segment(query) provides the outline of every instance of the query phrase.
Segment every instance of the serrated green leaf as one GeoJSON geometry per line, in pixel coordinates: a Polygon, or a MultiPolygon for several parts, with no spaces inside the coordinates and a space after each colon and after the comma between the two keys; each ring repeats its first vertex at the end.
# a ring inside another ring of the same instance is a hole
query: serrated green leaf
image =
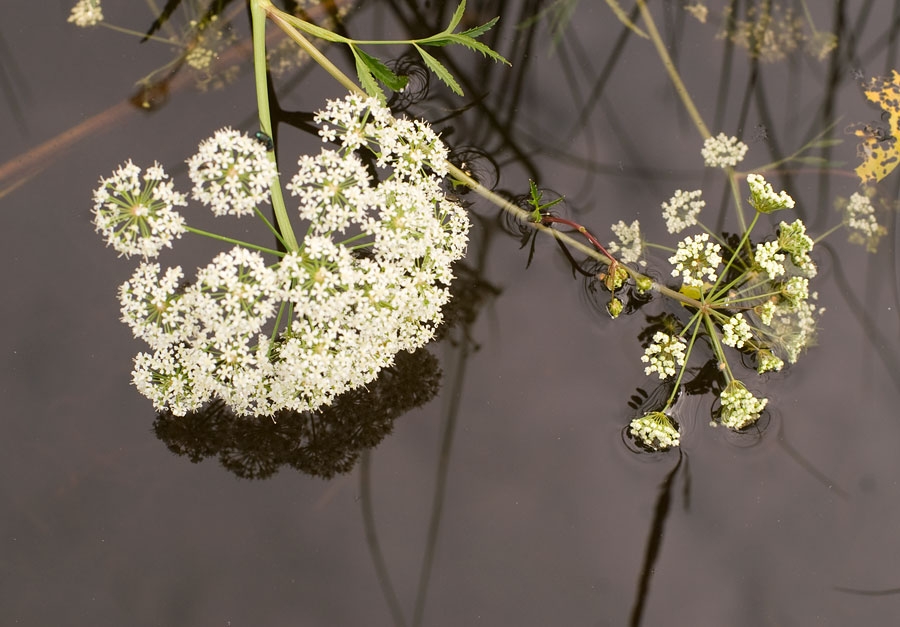
{"type": "Polygon", "coordinates": [[[473,38],[477,38],[492,28],[496,24],[500,17],[496,17],[484,24],[456,34],[473,38]]]}
{"type": "Polygon", "coordinates": [[[452,16],[451,21],[447,28],[444,32],[451,33],[456,27],[460,22],[462,18],[465,11],[466,5],[466,0],[462,0],[452,16]]]}
{"type": "Polygon", "coordinates": [[[376,79],[380,81],[390,89],[395,92],[402,90],[408,82],[408,78],[396,75],[393,71],[380,60],[351,45],[355,52],[362,60],[376,79]]]}
{"type": "Polygon", "coordinates": [[[435,58],[418,45],[414,44],[415,48],[419,53],[427,67],[456,94],[462,96],[464,95],[463,91],[457,82],[446,68],[435,58]]]}
{"type": "Polygon", "coordinates": [[[639,36],[649,40],[649,36],[643,31],[631,22],[626,13],[619,5],[617,0],[606,0],[606,2],[610,8],[614,13],[620,22],[639,36]]]}
{"type": "Polygon", "coordinates": [[[360,84],[365,92],[370,96],[377,98],[384,103],[385,96],[382,90],[378,85],[373,75],[368,66],[360,55],[358,50],[354,46],[350,46],[354,56],[357,73],[360,84]]]}
{"type": "Polygon", "coordinates": [[[510,65],[512,64],[504,57],[485,44],[460,34],[453,34],[448,36],[446,41],[430,45],[436,45],[441,46],[450,43],[455,43],[481,53],[485,56],[489,57],[494,60],[510,65]]]}

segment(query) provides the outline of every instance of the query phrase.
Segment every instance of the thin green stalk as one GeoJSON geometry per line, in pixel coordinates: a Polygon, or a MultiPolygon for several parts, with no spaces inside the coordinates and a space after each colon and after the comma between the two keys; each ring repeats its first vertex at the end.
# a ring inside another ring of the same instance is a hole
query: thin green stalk
{"type": "Polygon", "coordinates": [[[727,275],[728,271],[736,260],[744,244],[749,241],[749,236],[760,216],[759,212],[755,212],[754,218],[748,228],[744,230],[742,238],[738,245],[733,251],[731,256],[724,269],[718,278],[711,291],[715,293],[716,296],[714,300],[720,298],[723,290],[716,292],[723,277],[727,275]]]}
{"type": "Polygon", "coordinates": [[[734,377],[724,353],[715,330],[712,320],[708,314],[703,314],[703,318],[717,361],[724,370],[729,384],[734,378],[734,377]]]}
{"type": "MultiPolygon", "coordinates": [[[[254,71],[259,118],[261,131],[271,137],[273,133],[268,95],[268,88],[266,68],[266,47],[265,38],[266,16],[265,5],[271,5],[270,0],[251,0],[252,37],[253,43],[254,71]]],[[[288,251],[296,251],[300,248],[291,225],[284,201],[279,177],[277,172],[271,184],[271,200],[278,228],[282,235],[282,242],[288,251]]],[[[272,162],[276,162],[274,151],[269,153],[269,158],[272,162]]]]}
{"type": "Polygon", "coordinates": [[[646,5],[645,0],[636,0],[648,33],[655,46],[663,64],[669,75],[672,82],[688,113],[704,139],[712,137],[683,82],[677,69],[674,64],[658,31],[652,16],[646,5]]]}
{"type": "Polygon", "coordinates": [[[692,335],[685,353],[684,364],[681,368],[674,384],[672,392],[666,402],[663,412],[670,407],[676,396],[680,388],[680,383],[687,368],[692,350],[695,344],[696,339],[701,321],[697,318],[702,315],[698,310],[693,316],[685,328],[689,327],[693,323],[693,330],[692,335]]]}
{"type": "Polygon", "coordinates": [[[191,233],[230,243],[258,251],[275,255],[279,257],[283,257],[284,253],[280,251],[274,250],[261,246],[239,240],[225,236],[188,226],[184,226],[186,230],[191,233]]]}
{"type": "Polygon", "coordinates": [[[813,239],[814,246],[827,237],[844,226],[844,222],[841,222],[832,227],[821,234],[817,237],[813,239]]]}
{"type": "Polygon", "coordinates": [[[309,56],[342,85],[350,91],[365,96],[365,92],[352,80],[348,77],[305,37],[291,22],[294,18],[273,6],[270,0],[254,0],[253,5],[259,5],[261,10],[294,41],[303,48],[309,56]]]}
{"type": "Polygon", "coordinates": [[[260,210],[258,206],[254,206],[254,211],[256,215],[267,227],[274,236],[279,242],[283,246],[287,249],[287,246],[284,239],[278,229],[271,222],[260,210]]]}

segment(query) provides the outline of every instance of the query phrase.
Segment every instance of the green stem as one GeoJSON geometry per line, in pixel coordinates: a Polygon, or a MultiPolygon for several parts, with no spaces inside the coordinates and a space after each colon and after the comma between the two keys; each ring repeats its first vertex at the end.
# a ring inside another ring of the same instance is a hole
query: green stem
{"type": "Polygon", "coordinates": [[[827,237],[844,226],[844,222],[841,222],[832,227],[821,234],[813,240],[814,245],[825,239],[827,237]]]}
{"type": "Polygon", "coordinates": [[[713,323],[708,314],[703,314],[703,318],[712,347],[718,362],[725,372],[728,383],[735,378],[726,359],[713,323]]]}
{"type": "Polygon", "coordinates": [[[279,257],[283,257],[284,253],[280,251],[274,250],[261,246],[239,240],[225,236],[188,226],[184,226],[186,230],[191,233],[230,243],[251,249],[257,250],[261,252],[268,253],[279,257]]]}
{"type": "Polygon", "coordinates": [[[733,251],[731,256],[724,269],[720,274],[710,293],[715,293],[717,297],[721,297],[721,290],[716,292],[723,277],[726,276],[729,270],[736,260],[744,244],[749,241],[749,235],[759,218],[760,214],[756,212],[752,221],[749,227],[745,229],[741,240],[738,245],[733,251]]]}
{"type": "MultiPolygon", "coordinates": [[[[271,137],[273,133],[268,95],[268,89],[266,69],[266,47],[265,38],[266,16],[266,5],[272,6],[270,0],[250,0],[251,11],[253,42],[254,67],[257,101],[260,125],[260,130],[271,137]]],[[[277,172],[271,184],[271,199],[277,225],[282,237],[281,241],[288,251],[295,251],[300,249],[292,228],[284,201],[279,177],[277,172]]],[[[277,163],[274,150],[267,155],[273,163],[277,163]]]]}
{"type": "Polygon", "coordinates": [[[704,139],[712,137],[683,82],[677,69],[674,64],[658,31],[651,14],[646,5],[645,0],[636,0],[648,33],[674,86],[688,113],[704,139]]]}
{"type": "Polygon", "coordinates": [[[260,5],[270,19],[294,41],[303,48],[310,58],[318,64],[342,85],[350,91],[364,96],[367,94],[355,82],[348,77],[336,66],[298,30],[291,22],[296,19],[273,6],[270,0],[254,0],[253,5],[260,5]]]}
{"type": "Polygon", "coordinates": [[[687,367],[692,350],[694,346],[700,325],[700,321],[698,318],[701,312],[697,312],[688,323],[688,327],[693,323],[693,332],[685,354],[684,363],[680,369],[678,376],[673,387],[673,390],[666,402],[663,412],[670,407],[676,396],[682,379],[687,367]]]}

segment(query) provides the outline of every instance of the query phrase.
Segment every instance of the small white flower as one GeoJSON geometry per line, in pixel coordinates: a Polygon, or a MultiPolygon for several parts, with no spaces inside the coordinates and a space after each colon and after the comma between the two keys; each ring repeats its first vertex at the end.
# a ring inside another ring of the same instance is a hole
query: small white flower
{"type": "Polygon", "coordinates": [[[671,274],[675,277],[681,276],[684,284],[688,286],[702,287],[705,279],[712,283],[717,280],[718,267],[722,259],[720,255],[721,247],[718,243],[709,242],[709,236],[706,232],[695,236],[689,236],[677,244],[676,254],[669,258],[669,263],[673,264],[674,268],[671,274]]]}
{"type": "Polygon", "coordinates": [[[722,133],[717,136],[706,139],[701,153],[704,159],[705,164],[709,167],[719,167],[723,168],[736,166],[744,157],[749,147],[735,137],[729,137],[722,133]]]}
{"type": "Polygon", "coordinates": [[[784,364],[783,360],[774,355],[770,350],[762,350],[757,355],[758,360],[757,371],[760,374],[770,371],[779,371],[783,368],[784,364]]]}
{"type": "Polygon", "coordinates": [[[663,214],[669,233],[679,233],[686,228],[697,224],[697,216],[705,205],[705,201],[701,199],[702,190],[684,191],[679,189],[668,202],[662,203],[663,214]]]}
{"type": "Polygon", "coordinates": [[[194,184],[192,198],[210,206],[216,216],[228,215],[241,216],[254,213],[256,207],[269,201],[270,186],[277,173],[275,164],[269,157],[265,146],[257,140],[230,128],[224,128],[216,132],[213,137],[201,142],[197,153],[188,160],[189,174],[194,184]]]}
{"type": "Polygon", "coordinates": [[[733,316],[722,326],[723,334],[723,343],[734,348],[742,348],[746,342],[752,339],[752,330],[750,326],[743,316],[743,313],[738,313],[733,316]]]}
{"type": "Polygon", "coordinates": [[[662,412],[652,412],[638,418],[633,419],[629,426],[631,435],[641,441],[643,445],[654,450],[664,450],[680,445],[680,435],[677,429],[667,415],[662,412]]]}
{"type": "Polygon", "coordinates": [[[135,336],[145,340],[153,349],[185,340],[190,334],[185,314],[187,313],[180,290],[184,276],[180,267],[167,268],[163,276],[159,278],[160,264],[144,262],[136,269],[131,278],[119,287],[119,299],[121,307],[121,320],[131,328],[135,336]]]}
{"type": "Polygon", "coordinates": [[[879,225],[876,219],[874,207],[868,197],[859,193],[853,193],[850,198],[844,210],[844,223],[850,231],[848,239],[851,243],[864,245],[869,252],[876,253],[880,238],[888,233],[886,227],[879,225]]]}
{"type": "Polygon", "coordinates": [[[187,205],[185,195],[174,191],[172,184],[160,165],[156,163],[141,177],[141,169],[129,160],[115,171],[111,177],[100,179],[100,185],[94,192],[93,220],[96,231],[102,234],[107,244],[113,246],[122,256],[141,255],[146,258],[156,257],[164,247],[171,247],[173,241],[185,232],[184,219],[173,207],[187,205]]]}
{"type": "Polygon", "coordinates": [[[778,229],[778,240],[779,248],[790,255],[791,261],[804,276],[812,279],[817,273],[817,268],[809,255],[814,245],[813,240],[807,235],[804,223],[799,219],[791,223],[781,222],[778,229]]]}
{"type": "Polygon", "coordinates": [[[680,337],[674,336],[659,331],[654,334],[651,344],[645,350],[645,354],[641,357],[641,361],[648,364],[645,368],[645,373],[648,377],[655,372],[662,381],[676,374],[676,367],[682,367],[685,362],[685,343],[680,337]]]}
{"type": "Polygon", "coordinates": [[[721,414],[720,418],[723,425],[734,430],[740,430],[755,422],[767,404],[768,399],[764,398],[758,399],[738,380],[732,380],[720,394],[721,408],[721,414]]]}
{"type": "Polygon", "coordinates": [[[754,260],[757,265],[765,271],[769,279],[774,279],[785,274],[785,269],[783,263],[785,260],[785,255],[779,252],[780,248],[777,241],[757,243],[754,254],[754,260]]]}
{"type": "Polygon", "coordinates": [[[69,17],[68,22],[80,27],[87,27],[95,25],[104,20],[100,0],[79,0],[72,9],[69,17]]]}
{"type": "Polygon", "coordinates": [[[747,174],[747,180],[751,193],[750,203],[759,213],[768,213],[787,208],[794,208],[795,202],[784,190],[776,194],[771,185],[761,176],[757,174],[747,174]]]}
{"type": "Polygon", "coordinates": [[[795,305],[802,301],[806,301],[809,297],[808,285],[809,281],[806,277],[796,276],[789,279],[781,286],[781,294],[791,305],[795,305]]]}
{"type": "Polygon", "coordinates": [[[618,239],[617,241],[610,242],[607,248],[610,253],[617,255],[622,263],[642,263],[641,259],[643,252],[643,239],[641,235],[639,221],[635,220],[629,226],[622,220],[611,226],[611,229],[618,239]]]}

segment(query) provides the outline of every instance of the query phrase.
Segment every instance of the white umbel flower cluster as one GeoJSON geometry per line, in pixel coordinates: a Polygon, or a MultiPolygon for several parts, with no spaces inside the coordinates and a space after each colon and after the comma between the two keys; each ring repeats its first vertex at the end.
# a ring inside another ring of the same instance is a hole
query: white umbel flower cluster
{"type": "Polygon", "coordinates": [[[734,348],[742,348],[746,342],[751,340],[753,336],[752,330],[749,324],[744,318],[743,313],[740,312],[729,318],[726,323],[722,325],[723,337],[723,343],[734,348]]]}
{"type": "Polygon", "coordinates": [[[332,129],[337,137],[350,128],[356,138],[347,143],[377,153],[384,178],[375,182],[354,154],[324,150],[316,157],[304,157],[288,188],[301,200],[300,213],[309,226],[299,249],[288,253],[278,263],[267,264],[262,255],[239,246],[218,256],[185,287],[179,269],[168,270],[159,278],[159,266],[144,264],[120,290],[123,318],[152,351],[137,355],[132,381],[159,408],[181,415],[218,396],[238,415],[270,415],[279,410],[305,411],[329,404],[339,394],[372,381],[400,350],[414,350],[430,340],[442,319],[441,308],[449,299],[448,286],[453,277],[451,264],[465,254],[469,223],[465,209],[442,193],[439,171],[446,172],[445,149],[425,125],[401,126],[413,136],[390,138],[390,112],[374,100],[365,100],[366,114],[358,97],[328,104],[333,116],[343,112],[363,123],[332,129]]]}
{"type": "Polygon", "coordinates": [[[686,228],[697,224],[697,216],[706,204],[702,197],[702,190],[684,191],[679,189],[668,202],[662,203],[663,215],[669,233],[679,233],[686,228]]]}
{"type": "Polygon", "coordinates": [[[771,213],[778,210],[795,207],[795,201],[784,190],[776,194],[770,184],[761,175],[755,174],[747,174],[747,181],[751,192],[751,196],[749,200],[750,204],[760,213],[771,213]]]}
{"type": "Polygon", "coordinates": [[[680,434],[667,415],[662,412],[652,412],[643,416],[633,419],[629,426],[631,435],[641,441],[643,445],[653,450],[664,450],[680,445],[680,434]]]}
{"type": "Polygon", "coordinates": [[[723,168],[735,166],[742,161],[748,150],[748,146],[735,137],[729,137],[721,132],[718,136],[709,138],[705,140],[704,145],[701,151],[706,166],[723,168]]]}
{"type": "Polygon", "coordinates": [[[814,242],[806,233],[805,223],[798,219],[792,223],[780,222],[778,230],[778,242],[779,248],[788,254],[792,263],[796,268],[798,272],[810,279],[817,275],[817,269],[809,254],[813,250],[814,242]]]}
{"type": "Polygon", "coordinates": [[[709,234],[702,233],[697,235],[687,237],[678,243],[676,254],[669,258],[669,262],[674,266],[671,275],[675,277],[681,276],[685,286],[703,287],[704,281],[715,282],[718,276],[718,268],[722,260],[720,253],[722,247],[717,243],[709,242],[709,234]]]}
{"type": "Polygon", "coordinates": [[[781,276],[786,272],[783,263],[785,260],[785,255],[780,252],[780,247],[778,241],[771,241],[769,242],[763,242],[756,245],[754,255],[754,261],[767,275],[769,279],[775,279],[781,276]]]}
{"type": "Polygon", "coordinates": [[[768,403],[768,398],[757,398],[747,389],[743,383],[735,379],[730,382],[720,394],[721,410],[720,420],[724,426],[736,430],[743,429],[757,421],[761,413],[768,403]]]}
{"type": "Polygon", "coordinates": [[[187,205],[185,196],[175,191],[162,167],[157,162],[141,176],[141,168],[129,161],[121,166],[109,178],[101,178],[100,185],[94,192],[93,223],[106,242],[124,256],[140,255],[146,258],[156,257],[163,248],[171,246],[174,239],[181,237],[185,230],[184,219],[173,207],[187,205]]]}
{"type": "Polygon", "coordinates": [[[685,362],[685,343],[680,337],[657,331],[654,335],[651,343],[646,349],[641,361],[648,364],[645,368],[645,374],[649,376],[656,372],[661,381],[675,375],[677,367],[683,366],[685,362]]]}
{"type": "Polygon", "coordinates": [[[67,21],[81,27],[88,27],[96,25],[104,19],[100,0],[79,0],[73,7],[67,21]]]}
{"type": "Polygon", "coordinates": [[[269,157],[266,147],[259,141],[231,128],[225,128],[216,132],[213,137],[200,143],[197,153],[188,160],[189,175],[194,184],[192,198],[210,207],[216,216],[229,215],[240,216],[253,214],[256,207],[269,201],[271,184],[277,172],[275,163],[269,157]]]}
{"type": "Polygon", "coordinates": [[[852,243],[864,245],[869,252],[877,252],[877,248],[880,238],[888,233],[886,227],[879,225],[875,216],[875,210],[869,198],[857,192],[852,194],[844,210],[844,223],[850,231],[848,239],[852,243]]]}
{"type": "Polygon", "coordinates": [[[619,240],[610,242],[607,247],[609,252],[618,256],[619,262],[632,264],[637,263],[643,264],[642,258],[643,252],[643,239],[641,234],[639,221],[635,220],[629,225],[620,220],[615,224],[610,227],[619,240]]]}

